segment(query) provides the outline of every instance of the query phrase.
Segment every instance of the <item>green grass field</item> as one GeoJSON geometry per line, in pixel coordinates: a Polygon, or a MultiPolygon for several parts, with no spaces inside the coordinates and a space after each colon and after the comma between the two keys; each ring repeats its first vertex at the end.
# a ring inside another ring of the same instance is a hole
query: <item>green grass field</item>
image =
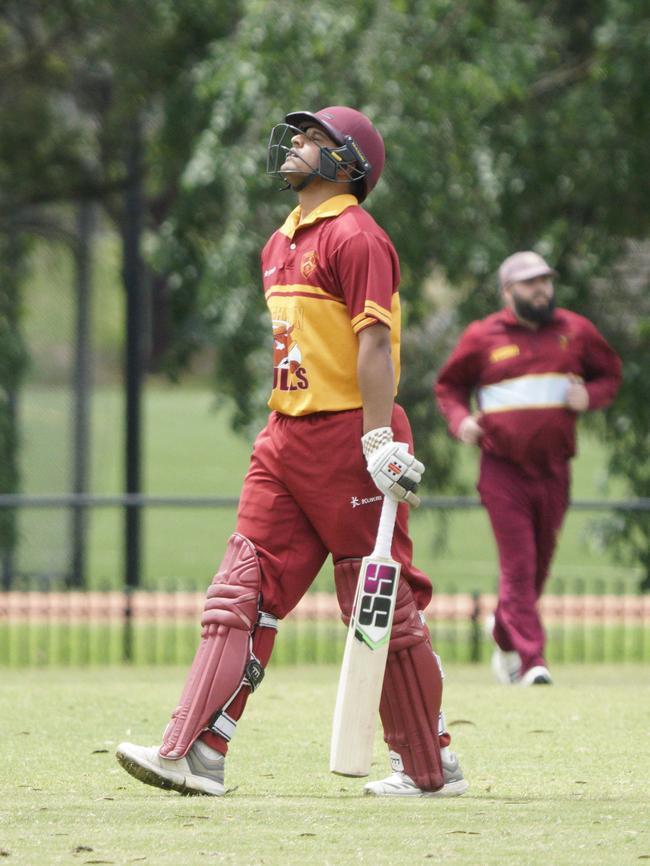
{"type": "MultiPolygon", "coordinates": [[[[48,866],[52,864],[218,864],[280,866],[364,864],[439,863],[463,866],[628,865],[650,859],[650,830],[646,816],[650,797],[650,753],[646,746],[650,709],[647,670],[640,666],[562,667],[552,688],[528,690],[495,686],[484,667],[451,666],[447,669],[445,708],[454,743],[471,786],[466,796],[452,800],[393,801],[362,797],[363,781],[334,777],[327,772],[330,722],[338,670],[333,666],[273,670],[250,703],[227,760],[227,784],[234,789],[224,799],[186,798],[141,785],[119,769],[112,754],[119,740],[156,743],[182,686],[184,672],[177,668],[92,669],[4,672],[0,689],[2,728],[0,743],[0,855],[15,866],[48,866]]],[[[388,772],[385,750],[378,734],[372,774],[377,778],[388,772]]]]}
{"type": "MultiPolygon", "coordinates": [[[[238,496],[252,445],[228,428],[226,409],[214,409],[214,398],[207,389],[194,386],[174,387],[154,384],[147,387],[144,408],[144,488],[150,494],[238,496]]],[[[233,509],[150,509],[145,513],[143,567],[146,586],[203,588],[210,579],[234,525],[235,515],[233,509]]],[[[411,514],[416,563],[431,575],[439,591],[493,591],[497,573],[495,549],[486,514],[480,510],[450,512],[448,540],[444,549],[434,545],[438,529],[436,514],[422,511],[411,514]]],[[[23,476],[25,493],[66,492],[69,482],[69,400],[61,389],[32,386],[26,390],[21,406],[24,428],[23,476]]],[[[632,588],[639,577],[636,570],[614,564],[589,536],[588,523],[598,515],[574,512],[567,519],[552,574],[569,585],[581,580],[587,589],[598,589],[604,583],[632,588]]],[[[97,387],[93,402],[92,491],[99,494],[119,494],[122,486],[122,401],[117,387],[97,387]]],[[[64,573],[68,563],[69,516],[62,511],[40,510],[21,514],[22,545],[19,560],[20,569],[36,574],[64,573]]],[[[121,584],[123,517],[118,509],[96,509],[90,517],[88,536],[89,584],[98,587],[121,584]]],[[[594,498],[623,496],[621,488],[604,485],[604,451],[598,443],[583,435],[581,453],[574,465],[574,498],[594,498]]],[[[468,480],[476,477],[476,454],[463,449],[463,471],[468,480]]],[[[331,584],[331,568],[326,566],[317,584],[324,588],[331,584]]]]}

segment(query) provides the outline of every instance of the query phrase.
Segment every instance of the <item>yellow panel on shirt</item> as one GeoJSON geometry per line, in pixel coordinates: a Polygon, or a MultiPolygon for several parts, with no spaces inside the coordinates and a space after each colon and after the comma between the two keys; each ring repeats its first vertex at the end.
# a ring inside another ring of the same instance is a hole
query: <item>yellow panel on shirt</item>
{"type": "Polygon", "coordinates": [[[399,374],[400,307],[398,294],[399,268],[396,254],[390,241],[368,213],[358,206],[355,197],[345,195],[332,198],[315,210],[302,225],[297,226],[296,210],[279,231],[271,237],[262,254],[266,299],[273,323],[273,388],[269,404],[271,409],[294,416],[323,411],[338,411],[362,407],[362,402],[356,376],[359,332],[369,326],[390,327],[392,354],[397,385],[399,374]]]}

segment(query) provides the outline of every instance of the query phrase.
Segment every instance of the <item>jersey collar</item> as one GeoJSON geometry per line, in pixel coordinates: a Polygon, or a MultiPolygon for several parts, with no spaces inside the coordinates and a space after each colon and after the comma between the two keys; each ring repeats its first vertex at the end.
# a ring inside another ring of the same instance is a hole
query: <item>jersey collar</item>
{"type": "Polygon", "coordinates": [[[313,224],[322,219],[329,218],[337,216],[349,207],[357,205],[358,201],[356,197],[350,194],[345,194],[332,197],[323,202],[316,208],[301,222],[301,206],[299,205],[291,212],[284,223],[278,230],[289,238],[292,238],[297,230],[313,224]]]}

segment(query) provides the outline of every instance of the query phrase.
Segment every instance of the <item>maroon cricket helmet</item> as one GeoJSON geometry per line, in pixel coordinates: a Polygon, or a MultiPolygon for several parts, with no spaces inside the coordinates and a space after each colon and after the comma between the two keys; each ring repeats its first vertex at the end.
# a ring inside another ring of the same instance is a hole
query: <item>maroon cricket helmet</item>
{"type": "Polygon", "coordinates": [[[304,129],[306,124],[314,124],[320,127],[341,147],[347,146],[354,156],[363,192],[359,201],[363,201],[376,185],[381,175],[385,160],[385,149],[382,137],[367,116],[357,110],[343,106],[331,106],[315,112],[303,111],[292,112],[286,115],[285,122],[291,126],[304,129]]]}

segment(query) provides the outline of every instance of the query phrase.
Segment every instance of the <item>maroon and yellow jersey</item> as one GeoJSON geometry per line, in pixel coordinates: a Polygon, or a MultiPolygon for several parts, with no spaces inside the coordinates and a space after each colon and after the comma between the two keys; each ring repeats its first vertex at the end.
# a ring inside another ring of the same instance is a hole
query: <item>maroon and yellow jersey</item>
{"type": "Polygon", "coordinates": [[[471,399],[474,394],[481,413],[480,424],[484,431],[480,444],[482,450],[517,464],[531,477],[547,477],[564,471],[566,463],[575,453],[576,413],[566,408],[565,395],[573,377],[583,379],[589,398],[589,409],[603,408],[612,402],[621,383],[621,361],[591,321],[577,314],[560,308],[555,310],[551,321],[533,330],[521,324],[511,310],[506,309],[470,324],[441,370],[435,388],[438,404],[452,434],[457,435],[461,422],[471,411],[471,399]]]}
{"type": "Polygon", "coordinates": [[[399,274],[398,257],[389,238],[352,195],[338,195],[321,204],[300,223],[301,211],[298,206],[268,241],[261,253],[265,298],[272,317],[274,354],[273,388],[268,407],[284,414],[296,416],[325,411],[339,411],[362,407],[362,400],[357,381],[358,335],[364,328],[380,323],[390,328],[396,385],[399,378],[400,309],[398,292],[399,274]]]}

